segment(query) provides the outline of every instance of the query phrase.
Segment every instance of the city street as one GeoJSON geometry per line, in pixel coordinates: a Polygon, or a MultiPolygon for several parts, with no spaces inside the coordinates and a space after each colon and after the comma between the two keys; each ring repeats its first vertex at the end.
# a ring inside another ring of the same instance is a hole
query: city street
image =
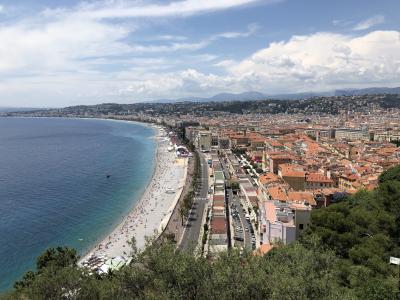
{"type": "Polygon", "coordinates": [[[244,239],[244,241],[235,241],[236,245],[243,247],[246,249],[250,250],[252,249],[251,238],[251,225],[246,221],[245,216],[245,212],[244,212],[240,203],[240,197],[237,195],[233,195],[232,190],[228,190],[230,191],[228,199],[230,204],[228,205],[234,204],[233,209],[231,208],[231,212],[233,211],[237,211],[239,218],[233,218],[234,222],[233,226],[235,229],[235,233],[239,232],[236,230],[237,226],[241,227],[242,228],[242,232],[241,232],[244,239]]]}
{"type": "MultiPolygon", "coordinates": [[[[232,189],[228,188],[226,193],[229,212],[232,216],[234,232],[231,232],[231,234],[234,234],[235,244],[237,247],[241,247],[250,250],[252,249],[251,238],[251,225],[246,221],[245,217],[245,213],[242,208],[240,201],[239,195],[234,195],[232,189]],[[239,237],[243,237],[243,241],[236,240],[235,237],[239,237]],[[238,217],[235,218],[232,214],[233,212],[237,212],[238,217]]],[[[220,159],[223,171],[225,175],[226,181],[226,185],[230,179],[229,169],[223,159],[220,159]]]]}
{"type": "Polygon", "coordinates": [[[200,182],[197,190],[196,191],[196,195],[192,209],[190,213],[190,216],[186,224],[186,227],[183,236],[182,240],[179,246],[179,249],[192,250],[196,247],[201,229],[204,211],[207,204],[208,205],[207,197],[208,191],[208,166],[204,154],[198,151],[200,158],[200,182]]]}

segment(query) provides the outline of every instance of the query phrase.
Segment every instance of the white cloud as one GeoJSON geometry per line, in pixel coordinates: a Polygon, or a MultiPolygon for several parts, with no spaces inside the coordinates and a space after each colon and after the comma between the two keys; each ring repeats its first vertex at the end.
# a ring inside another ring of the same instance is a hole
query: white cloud
{"type": "Polygon", "coordinates": [[[354,36],[323,32],[310,35],[294,36],[287,41],[274,42],[242,61],[222,60],[216,65],[226,72],[217,74],[205,73],[193,68],[186,68],[175,70],[167,64],[187,66],[187,61],[176,62],[164,59],[137,58],[130,62],[137,66],[124,71],[109,73],[86,72],[57,74],[57,76],[41,75],[37,77],[9,78],[0,84],[0,98],[28,99],[42,102],[43,98],[57,97],[62,105],[82,103],[92,103],[109,101],[130,102],[162,98],[174,98],[190,96],[207,96],[222,92],[239,92],[253,90],[269,93],[277,93],[326,90],[346,87],[395,86],[400,84],[400,33],[396,31],[376,31],[360,36],[354,36]]]}
{"type": "Polygon", "coordinates": [[[345,35],[329,33],[318,33],[307,36],[295,36],[286,42],[271,43],[268,47],[257,52],[237,65],[229,68],[230,73],[236,77],[260,86],[265,86],[264,90],[272,89],[277,90],[281,89],[302,90],[319,88],[323,89],[339,87],[343,85],[350,85],[399,83],[400,59],[400,34],[396,31],[375,31],[359,37],[354,37],[345,35]]]}
{"type": "Polygon", "coordinates": [[[385,22],[385,17],[382,15],[376,15],[372,17],[360,22],[355,26],[354,25],[353,30],[357,31],[364,30],[368,29],[374,26],[381,24],[385,22]]]}
{"type": "Polygon", "coordinates": [[[150,41],[183,41],[187,40],[187,37],[183,36],[175,35],[159,35],[151,37],[145,39],[145,40],[150,41]]]}
{"type": "MultiPolygon", "coordinates": [[[[259,27],[251,23],[246,30],[217,33],[196,41],[180,35],[162,35],[141,39],[135,39],[136,30],[140,29],[139,23],[123,20],[114,23],[96,16],[100,10],[105,18],[111,18],[122,7],[139,7],[140,2],[110,0],[106,2],[94,2],[69,10],[47,10],[39,17],[22,20],[13,24],[1,24],[0,29],[0,106],[5,98],[19,101],[18,105],[37,105],[54,106],[53,99],[57,99],[57,105],[62,105],[110,101],[129,102],[167,97],[204,96],[226,91],[235,92],[254,90],[271,93],[334,89],[335,88],[400,84],[400,35],[398,31],[376,31],[356,36],[324,32],[301,36],[294,36],[288,40],[274,42],[241,61],[235,61],[225,53],[206,53],[200,50],[219,40],[245,38],[255,34],[259,27]],[[216,74],[200,71],[206,69],[217,70],[216,74]],[[97,13],[93,17],[86,14],[97,13]],[[179,55],[171,54],[179,51],[179,55]],[[139,45],[137,41],[145,42],[139,45]]],[[[158,14],[169,17],[177,14],[181,16],[243,5],[254,1],[236,0],[230,1],[202,1],[186,0],[167,4],[143,4],[137,13],[130,12],[128,16],[153,16],[158,14]],[[186,5],[186,9],[171,12],[170,8],[179,4],[186,5]],[[159,12],[149,12],[147,8],[155,6],[159,12]],[[204,9],[198,8],[206,2],[204,9]]]]}
{"type": "Polygon", "coordinates": [[[125,53],[130,51],[129,47],[119,41],[126,36],[130,32],[126,29],[116,25],[104,24],[87,20],[72,20],[67,18],[58,21],[41,24],[24,23],[6,27],[0,27],[0,40],[2,41],[0,45],[0,72],[23,70],[28,73],[40,70],[55,70],[66,71],[76,68],[75,64],[77,60],[89,57],[97,57],[125,53]]]}
{"type": "Polygon", "coordinates": [[[204,48],[209,45],[210,41],[206,40],[205,40],[197,42],[189,43],[174,42],[169,44],[159,45],[150,45],[146,46],[142,45],[132,45],[130,48],[131,52],[138,52],[153,53],[181,51],[195,51],[204,48]]]}
{"type": "Polygon", "coordinates": [[[233,61],[235,60],[225,59],[227,60],[223,60],[218,62],[214,64],[213,65],[213,66],[218,67],[228,68],[234,66],[237,62],[233,61]]]}
{"type": "MultiPolygon", "coordinates": [[[[113,56],[160,53],[183,52],[192,52],[205,48],[218,39],[229,39],[246,37],[252,34],[258,29],[258,25],[250,24],[245,32],[228,32],[217,34],[199,41],[189,42],[186,37],[180,36],[166,35],[153,37],[165,43],[148,43],[144,44],[130,43],[125,39],[135,31],[135,26],[125,26],[96,20],[79,18],[75,15],[63,15],[54,19],[53,17],[27,20],[16,24],[0,27],[0,74],[6,75],[21,72],[25,75],[55,72],[87,72],[97,64],[103,65],[107,62],[118,62],[118,58],[113,58],[113,56]],[[109,57],[108,60],[101,57],[109,57]]],[[[210,56],[202,56],[202,61],[211,60],[210,56]]]]}
{"type": "MultiPolygon", "coordinates": [[[[186,53],[204,48],[216,40],[226,38],[230,39],[249,36],[257,29],[257,25],[249,25],[246,31],[217,34],[199,41],[189,42],[186,37],[170,35],[155,36],[155,41],[164,43],[149,43],[141,44],[133,43],[129,36],[133,34],[137,27],[123,22],[118,23],[86,18],[61,9],[42,12],[40,16],[23,19],[15,23],[1,24],[0,30],[0,74],[4,80],[0,85],[0,105],[12,98],[21,105],[31,106],[35,104],[53,106],[53,100],[62,105],[71,104],[73,100],[90,103],[109,100],[104,97],[122,97],[120,91],[132,85],[137,88],[136,99],[149,95],[159,95],[170,87],[183,87],[177,89],[178,93],[185,89],[189,92],[197,90],[194,78],[189,80],[191,72],[178,72],[178,79],[174,78],[170,71],[184,65],[200,65],[212,61],[218,57],[214,54],[202,53],[179,55],[180,59],[150,58],[151,53],[169,53],[175,51],[186,53]],[[138,54],[148,56],[140,58],[138,54]],[[112,71],[106,69],[111,67],[112,71]],[[147,90],[153,88],[152,92],[147,90]]],[[[200,85],[200,89],[205,86],[206,81],[200,85]]]]}
{"type": "Polygon", "coordinates": [[[210,40],[214,40],[223,38],[228,39],[232,39],[239,38],[248,37],[256,33],[256,31],[260,29],[259,25],[252,23],[253,24],[249,24],[247,28],[247,31],[243,32],[231,31],[233,32],[225,32],[217,34],[211,37],[210,40]]]}
{"type": "Polygon", "coordinates": [[[4,6],[0,5],[0,13],[3,13],[4,11],[4,6]]]}
{"type": "Polygon", "coordinates": [[[226,90],[235,91],[234,80],[228,76],[219,76],[212,74],[205,74],[194,69],[186,69],[181,71],[159,74],[151,73],[142,75],[140,78],[133,76],[130,83],[125,87],[118,90],[118,95],[125,97],[135,97],[136,100],[164,98],[166,97],[173,98],[183,97],[197,95],[210,95],[218,92],[222,90],[226,90]]]}
{"type": "MultiPolygon", "coordinates": [[[[210,1],[194,0],[186,0],[182,1],[174,1],[167,4],[150,4],[140,5],[136,2],[128,1],[124,1],[114,2],[116,1],[107,2],[99,4],[97,3],[93,3],[81,5],[77,13],[87,18],[99,19],[122,18],[153,17],[167,17],[186,16],[238,7],[258,2],[260,0],[214,0],[210,1]]],[[[277,0],[270,0],[267,2],[277,2],[277,0]]]]}
{"type": "Polygon", "coordinates": [[[193,61],[194,60],[195,60],[199,62],[209,62],[213,61],[219,57],[216,55],[204,53],[205,54],[191,55],[187,57],[193,61]]]}
{"type": "Polygon", "coordinates": [[[290,40],[272,43],[266,48],[256,52],[248,58],[238,62],[231,60],[224,60],[214,65],[227,71],[226,75],[205,74],[194,69],[187,69],[183,71],[164,74],[147,74],[145,79],[141,78],[133,78],[128,90],[132,96],[145,94],[145,98],[172,97],[178,97],[192,95],[209,95],[223,91],[239,92],[243,91],[254,90],[271,93],[297,92],[315,90],[329,90],[346,87],[363,87],[385,85],[393,86],[400,84],[400,33],[396,31],[376,31],[357,37],[325,32],[304,36],[294,36],[290,40]]]}
{"type": "Polygon", "coordinates": [[[336,19],[332,21],[332,24],[335,26],[344,27],[348,26],[352,24],[354,24],[354,22],[348,20],[336,19]]]}

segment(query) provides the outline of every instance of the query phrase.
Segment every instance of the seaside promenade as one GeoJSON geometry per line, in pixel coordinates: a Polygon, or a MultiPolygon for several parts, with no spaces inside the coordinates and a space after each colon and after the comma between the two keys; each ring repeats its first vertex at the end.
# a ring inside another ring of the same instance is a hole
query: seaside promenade
{"type": "Polygon", "coordinates": [[[192,250],[194,251],[197,246],[201,230],[203,217],[205,210],[206,205],[208,205],[207,197],[209,185],[208,187],[208,166],[203,153],[198,152],[200,159],[200,184],[197,197],[195,197],[191,214],[185,226],[185,229],[179,245],[180,249],[188,250],[192,250]]]}
{"type": "Polygon", "coordinates": [[[185,222],[183,225],[179,209],[180,211],[180,204],[183,199],[187,193],[191,190],[192,180],[193,182],[194,163],[194,159],[190,158],[189,157],[187,171],[187,175],[184,187],[176,205],[175,206],[171,216],[167,225],[164,231],[164,235],[173,235],[175,242],[181,241],[185,228],[185,222]]]}

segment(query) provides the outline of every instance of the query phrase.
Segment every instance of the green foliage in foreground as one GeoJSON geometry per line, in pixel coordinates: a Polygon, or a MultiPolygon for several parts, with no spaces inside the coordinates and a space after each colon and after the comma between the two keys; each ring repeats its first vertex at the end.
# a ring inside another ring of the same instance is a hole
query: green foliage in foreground
{"type": "Polygon", "coordinates": [[[43,270],[24,286],[20,286],[4,299],[250,299],[282,299],[283,294],[288,299],[338,299],[346,296],[351,299],[351,291],[340,286],[338,278],[337,260],[332,252],[319,250],[315,251],[308,249],[299,243],[295,243],[289,247],[284,247],[263,257],[255,256],[250,253],[241,254],[236,251],[224,253],[213,261],[209,261],[203,258],[197,258],[187,252],[178,251],[173,244],[156,245],[150,246],[135,258],[132,264],[117,272],[102,277],[92,276],[74,266],[58,267],[51,265],[43,270]]]}
{"type": "Polygon", "coordinates": [[[400,165],[398,165],[388,170],[380,175],[379,180],[380,183],[396,180],[396,181],[400,181],[400,165]]]}
{"type": "Polygon", "coordinates": [[[37,272],[28,272],[8,295],[4,295],[1,299],[396,299],[398,284],[398,267],[389,265],[389,256],[400,256],[400,181],[396,180],[398,173],[392,169],[382,175],[380,187],[372,192],[362,191],[339,203],[326,208],[312,211],[312,224],[299,241],[287,246],[280,246],[262,257],[245,252],[230,251],[222,254],[212,260],[196,257],[189,253],[177,250],[174,244],[169,243],[149,245],[144,252],[135,255],[131,265],[105,276],[90,275],[86,270],[78,269],[76,265],[76,255],[74,251],[66,248],[49,249],[38,259],[37,272]]]}

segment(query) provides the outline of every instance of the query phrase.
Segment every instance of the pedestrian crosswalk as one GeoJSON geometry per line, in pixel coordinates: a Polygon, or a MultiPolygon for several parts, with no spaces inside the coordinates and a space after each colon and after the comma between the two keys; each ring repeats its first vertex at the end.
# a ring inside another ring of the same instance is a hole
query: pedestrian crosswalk
{"type": "Polygon", "coordinates": [[[205,197],[206,198],[202,197],[196,197],[195,200],[203,201],[207,201],[207,198],[205,197]]]}

